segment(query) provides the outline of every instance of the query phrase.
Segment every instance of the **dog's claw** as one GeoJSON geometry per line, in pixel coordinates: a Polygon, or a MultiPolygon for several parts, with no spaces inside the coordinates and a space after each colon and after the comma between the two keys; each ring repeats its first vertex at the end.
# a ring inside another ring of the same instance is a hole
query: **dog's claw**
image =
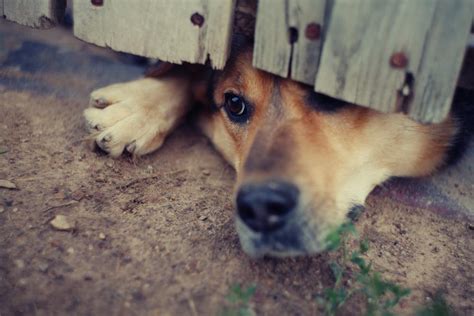
{"type": "Polygon", "coordinates": [[[97,108],[104,108],[110,104],[105,98],[97,98],[95,99],[91,99],[90,105],[97,108]]]}
{"type": "Polygon", "coordinates": [[[109,152],[108,148],[108,144],[107,144],[112,138],[110,134],[108,134],[104,136],[96,141],[97,146],[106,152],[109,152]]]}
{"type": "Polygon", "coordinates": [[[104,129],[104,127],[102,125],[98,124],[96,124],[93,128],[98,131],[100,131],[104,129]]]}
{"type": "Polygon", "coordinates": [[[129,153],[133,154],[136,148],[136,141],[133,141],[133,142],[127,145],[126,149],[129,153]]]}

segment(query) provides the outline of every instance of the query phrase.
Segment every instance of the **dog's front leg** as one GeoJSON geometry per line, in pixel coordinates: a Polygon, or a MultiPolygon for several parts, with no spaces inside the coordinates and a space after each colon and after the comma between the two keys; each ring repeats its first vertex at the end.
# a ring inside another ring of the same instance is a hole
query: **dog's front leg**
{"type": "Polygon", "coordinates": [[[151,78],[145,78],[129,82],[115,84],[96,90],[91,94],[90,107],[83,112],[91,133],[97,145],[113,157],[118,157],[125,150],[136,156],[147,154],[159,148],[166,137],[187,113],[192,102],[189,75],[176,73],[159,79],[151,78]]]}

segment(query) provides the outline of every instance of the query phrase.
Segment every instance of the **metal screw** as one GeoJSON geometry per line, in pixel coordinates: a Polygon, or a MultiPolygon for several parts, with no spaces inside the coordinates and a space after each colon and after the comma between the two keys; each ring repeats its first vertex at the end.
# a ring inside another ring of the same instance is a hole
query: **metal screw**
{"type": "Polygon", "coordinates": [[[392,55],[390,59],[390,65],[395,68],[404,68],[406,67],[408,63],[408,59],[404,52],[397,52],[393,54],[392,55]]]}
{"type": "Polygon", "coordinates": [[[103,0],[91,0],[91,4],[95,6],[103,6],[103,0]]]}
{"type": "Polygon", "coordinates": [[[193,14],[190,19],[193,25],[198,25],[196,26],[200,27],[204,24],[205,18],[200,14],[196,12],[196,13],[193,14]]]}
{"type": "Polygon", "coordinates": [[[309,23],[306,27],[305,31],[305,35],[307,39],[312,40],[316,40],[320,39],[321,33],[321,25],[318,23],[309,23]]]}

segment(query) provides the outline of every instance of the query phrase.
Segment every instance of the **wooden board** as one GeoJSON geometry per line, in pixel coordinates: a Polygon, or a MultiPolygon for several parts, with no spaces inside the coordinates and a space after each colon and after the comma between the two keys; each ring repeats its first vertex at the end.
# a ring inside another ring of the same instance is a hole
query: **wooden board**
{"type": "Polygon", "coordinates": [[[313,85],[318,66],[325,12],[326,0],[260,0],[258,5],[253,62],[253,66],[284,77],[290,78],[313,85]],[[311,32],[311,36],[307,37],[307,32],[311,32]]]}
{"type": "Polygon", "coordinates": [[[204,64],[209,57],[212,67],[223,68],[228,57],[233,18],[234,0],[142,0],[138,1],[122,0],[104,0],[103,6],[93,6],[90,1],[74,1],[74,34],[81,39],[102,46],[106,46],[116,50],[159,59],[175,63],[188,62],[204,64]],[[192,23],[191,18],[194,14],[200,14],[204,19],[201,26],[192,23]]]}
{"type": "Polygon", "coordinates": [[[470,34],[469,26],[474,16],[474,1],[470,0],[447,1],[439,0],[433,18],[433,22],[444,21],[446,23],[433,23],[429,33],[426,39],[424,52],[414,84],[414,90],[412,104],[408,108],[408,114],[416,120],[424,122],[437,122],[446,117],[450,110],[452,99],[460,72],[470,34]]]}
{"type": "Polygon", "coordinates": [[[36,28],[50,28],[55,26],[60,21],[61,21],[64,15],[66,4],[66,0],[0,0],[0,12],[3,11],[5,18],[14,22],[36,28]]]}
{"type": "Polygon", "coordinates": [[[438,122],[444,119],[449,110],[457,75],[460,68],[473,14],[472,0],[423,0],[416,1],[408,0],[390,1],[368,0],[341,0],[334,2],[315,84],[315,90],[322,93],[357,104],[367,106],[380,111],[387,112],[405,111],[415,119],[426,122],[438,122]],[[391,61],[395,54],[406,56],[406,65],[398,68],[391,65],[391,61]]]}

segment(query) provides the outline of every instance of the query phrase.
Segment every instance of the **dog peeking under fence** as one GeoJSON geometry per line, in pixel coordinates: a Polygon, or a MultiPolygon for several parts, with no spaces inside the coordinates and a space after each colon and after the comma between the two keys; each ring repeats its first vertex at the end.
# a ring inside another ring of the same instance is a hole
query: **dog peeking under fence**
{"type": "Polygon", "coordinates": [[[198,125],[226,160],[235,168],[237,175],[235,197],[237,231],[244,251],[252,256],[290,256],[316,253],[325,250],[327,235],[346,220],[351,211],[360,208],[374,187],[391,177],[419,177],[429,175],[444,166],[455,161],[465,146],[474,122],[473,108],[474,92],[460,89],[454,99],[453,111],[447,119],[439,124],[425,125],[418,123],[399,113],[386,114],[331,98],[314,92],[311,87],[252,68],[252,43],[244,37],[234,41],[231,57],[223,71],[217,71],[197,65],[166,66],[149,77],[130,82],[116,84],[94,91],[91,96],[91,106],[83,112],[96,144],[113,157],[119,157],[125,150],[135,156],[145,155],[159,148],[165,139],[191,110],[196,114],[198,125]]]}

